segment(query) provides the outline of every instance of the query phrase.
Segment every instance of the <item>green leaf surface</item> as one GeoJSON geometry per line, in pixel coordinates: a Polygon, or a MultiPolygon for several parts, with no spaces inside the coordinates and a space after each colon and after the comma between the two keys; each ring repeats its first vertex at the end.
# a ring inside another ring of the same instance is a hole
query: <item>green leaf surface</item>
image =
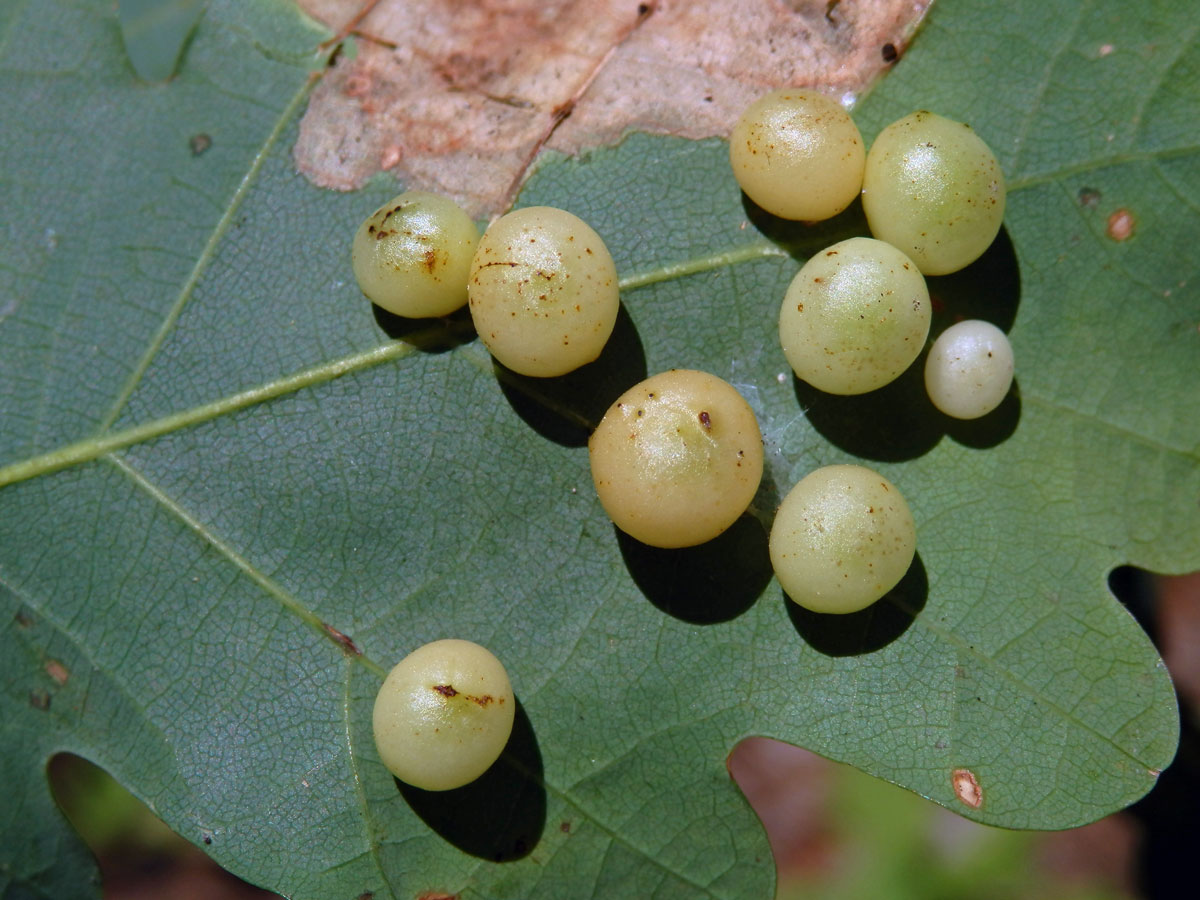
{"type": "Polygon", "coordinates": [[[144,80],[152,82],[165,80],[174,74],[186,45],[203,11],[205,0],[118,0],[118,18],[126,51],[137,74],[144,80]]]}
{"type": "Polygon", "coordinates": [[[0,190],[0,706],[0,769],[12,798],[0,818],[0,895],[93,896],[90,864],[51,803],[42,772],[49,755],[66,749],[103,765],[176,829],[240,876],[295,897],[412,897],[426,890],[483,897],[770,897],[774,875],[766,840],[723,764],[740,737],[769,734],[852,764],[984,822],[1020,828],[1069,828],[1123,807],[1147,792],[1173,755],[1179,726],[1171,682],[1148,639],[1106,588],[1106,573],[1123,562],[1174,573],[1200,568],[1200,297],[1193,246],[1200,222],[1200,49],[1189,3],[941,1],[905,57],[855,112],[866,136],[918,106],[970,122],[997,152],[1011,185],[1005,232],[980,264],[930,285],[942,306],[935,331],[963,313],[989,318],[1011,331],[1019,389],[993,417],[969,427],[938,417],[912,377],[865,399],[824,397],[794,383],[776,341],[775,319],[784,288],[807,254],[865,227],[856,211],[818,228],[783,225],[744,208],[720,143],[636,136],[577,160],[545,160],[519,199],[572,209],[604,236],[622,273],[624,314],[611,348],[594,368],[544,383],[497,371],[462,317],[433,327],[377,318],[352,281],[346,248],[359,219],[397,190],[383,178],[355,196],[318,191],[293,172],[290,153],[322,34],[281,0],[210,1],[174,80],[148,86],[129,69],[111,2],[67,1],[0,6],[0,190]],[[643,374],[673,367],[704,368],[735,383],[761,417],[769,469],[754,512],[710,547],[654,552],[617,535],[593,496],[584,439],[609,398],[643,374]],[[891,597],[862,614],[830,619],[794,609],[770,578],[763,524],[789,485],[816,465],[858,459],[902,488],[918,522],[919,560],[891,597]],[[420,643],[449,635],[480,641],[507,663],[522,710],[510,750],[480,784],[443,796],[402,789],[377,762],[369,710],[383,671],[420,643]],[[955,797],[954,772],[968,769],[984,793],[978,810],[955,797]],[[1136,224],[1127,241],[1107,235],[1109,216],[1126,208],[1136,224]]]}

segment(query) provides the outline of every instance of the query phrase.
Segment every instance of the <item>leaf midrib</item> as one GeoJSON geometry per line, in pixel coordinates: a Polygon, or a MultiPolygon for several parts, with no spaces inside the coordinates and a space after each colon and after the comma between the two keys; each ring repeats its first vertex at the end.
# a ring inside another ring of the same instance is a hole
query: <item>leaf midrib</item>
{"type": "MultiPolygon", "coordinates": [[[[105,424],[95,436],[0,467],[0,491],[7,485],[98,459],[106,454],[161,437],[346,375],[406,357],[419,349],[422,341],[440,334],[443,329],[436,325],[405,340],[391,341],[328,361],[242,391],[134,426],[113,432],[105,424]]],[[[622,278],[618,284],[622,293],[666,281],[754,261],[773,258],[786,259],[790,254],[765,238],[724,250],[667,264],[622,278]]],[[[1134,443],[1200,463],[1200,448],[1184,448],[1154,439],[1099,416],[1074,409],[1043,396],[1026,392],[1022,395],[1058,412],[1067,412],[1112,431],[1134,443]]],[[[135,374],[123,389],[105,421],[110,423],[122,409],[178,318],[199,274],[194,270],[188,284],[156,333],[135,374]]],[[[1161,158],[1162,154],[1128,154],[1125,160],[1161,158]]],[[[1050,178],[1027,181],[1025,188],[1055,180],[1050,178]]],[[[1069,169],[1071,175],[1083,169],[1069,169]]],[[[211,240],[205,251],[211,252],[211,240]]]]}
{"type": "MultiPolygon", "coordinates": [[[[0,467],[0,487],[94,460],[107,454],[221,417],[230,413],[383,363],[400,359],[418,350],[424,341],[438,336],[445,330],[439,326],[431,326],[403,340],[390,341],[310,367],[263,384],[138,425],[112,432],[104,425],[95,436],[0,467]]],[[[786,252],[765,238],[726,250],[664,265],[658,268],[626,277],[619,282],[620,290],[626,291],[668,280],[759,259],[788,257],[786,252]]],[[[145,372],[182,309],[178,304],[168,314],[169,321],[155,336],[138,369],[139,376],[145,372]]],[[[118,415],[137,384],[132,382],[126,385],[114,406],[112,416],[118,415]]],[[[180,295],[183,302],[191,295],[189,288],[180,295]]]]}

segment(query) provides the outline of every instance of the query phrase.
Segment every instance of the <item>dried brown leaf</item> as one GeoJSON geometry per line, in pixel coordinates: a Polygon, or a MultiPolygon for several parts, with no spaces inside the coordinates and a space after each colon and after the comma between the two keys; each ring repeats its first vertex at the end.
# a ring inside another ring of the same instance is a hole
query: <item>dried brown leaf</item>
{"type": "MultiPolygon", "coordinates": [[[[811,86],[836,96],[857,95],[887,67],[885,45],[902,49],[931,0],[741,0],[539,0],[382,0],[352,27],[360,40],[356,59],[342,57],[314,91],[294,152],[298,168],[319,186],[355,190],[380,169],[390,169],[409,186],[441,191],[458,198],[473,215],[486,216],[506,209],[540,151],[549,148],[571,154],[616,142],[630,129],[697,139],[726,135],[743,108],[758,94],[782,85],[811,86]]],[[[347,26],[363,9],[363,0],[300,0],[307,10],[335,30],[347,26]]]]}

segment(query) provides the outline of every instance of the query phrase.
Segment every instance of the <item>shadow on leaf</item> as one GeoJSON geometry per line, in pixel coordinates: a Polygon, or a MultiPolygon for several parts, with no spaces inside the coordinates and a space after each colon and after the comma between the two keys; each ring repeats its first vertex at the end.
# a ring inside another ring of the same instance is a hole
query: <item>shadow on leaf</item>
{"type": "Polygon", "coordinates": [[[828,656],[836,657],[861,655],[877,651],[901,637],[924,607],[927,600],[928,580],[922,561],[917,553],[902,580],[878,601],[858,612],[843,614],[817,613],[802,607],[789,598],[785,600],[788,614],[801,637],[816,650],[828,656]]]}
{"type": "Polygon", "coordinates": [[[793,386],[797,399],[813,427],[839,448],[866,459],[890,462],[912,460],[930,451],[945,434],[964,446],[981,449],[997,446],[1014,433],[1020,419],[1021,403],[1016,380],[998,408],[975,420],[957,420],[938,411],[929,399],[924,385],[924,367],[927,353],[923,353],[897,380],[874,391],[857,395],[836,395],[825,393],[793,376],[793,386]]]}
{"type": "Polygon", "coordinates": [[[622,303],[613,331],[600,356],[594,361],[574,371],[558,377],[540,378],[521,375],[494,361],[494,369],[502,391],[513,409],[522,419],[543,437],[569,447],[583,446],[610,405],[626,390],[647,377],[646,361],[641,341],[633,322],[622,303]]]}
{"type": "Polygon", "coordinates": [[[829,219],[816,222],[807,222],[784,219],[771,214],[760,207],[743,192],[742,197],[742,207],[749,221],[758,231],[800,262],[804,262],[815,253],[835,243],[855,237],[871,235],[869,230],[860,200],[856,198],[846,210],[829,219]]]}
{"type": "Polygon", "coordinates": [[[943,436],[946,418],[934,408],[925,391],[922,356],[892,383],[871,392],[855,395],[836,395],[823,392],[793,376],[793,386],[797,399],[813,427],[839,448],[866,459],[895,462],[913,459],[931,450],[943,436]]]}
{"type": "Polygon", "coordinates": [[[475,340],[476,332],[468,310],[465,306],[445,317],[437,318],[408,318],[394,314],[372,303],[372,308],[377,325],[391,338],[405,341],[423,352],[432,353],[443,353],[475,340]]]}
{"type": "Polygon", "coordinates": [[[620,549],[627,568],[645,597],[663,612],[688,623],[702,625],[729,621],[747,611],[764,590],[772,575],[766,535],[761,524],[750,515],[743,515],[718,537],[698,546],[675,549],[656,548],[642,543],[615,528],[620,549]]]}
{"type": "Polygon", "coordinates": [[[1020,274],[1014,247],[1006,229],[1002,227],[992,244],[978,260],[961,270],[947,275],[926,277],[933,308],[933,320],[929,337],[934,339],[949,326],[966,319],[980,319],[990,322],[1006,333],[1010,331],[1015,319],[1020,297],[1020,274]]]}
{"type": "Polygon", "coordinates": [[[527,856],[539,842],[545,825],[547,801],[543,778],[543,765],[535,734],[522,704],[518,699],[512,734],[500,758],[476,781],[457,789],[446,791],[425,791],[395,779],[397,787],[415,813],[432,829],[463,852],[494,862],[513,861],[527,856]]]}
{"type": "Polygon", "coordinates": [[[1015,379],[1008,393],[998,407],[986,415],[974,420],[961,420],[944,416],[946,434],[960,444],[977,449],[985,449],[997,446],[1013,434],[1019,421],[1021,410],[1020,392],[1015,379]]]}
{"type": "Polygon", "coordinates": [[[763,475],[747,514],[756,518],[760,523],[769,540],[769,534],[782,499],[777,483],[769,468],[764,468],[763,475]]]}

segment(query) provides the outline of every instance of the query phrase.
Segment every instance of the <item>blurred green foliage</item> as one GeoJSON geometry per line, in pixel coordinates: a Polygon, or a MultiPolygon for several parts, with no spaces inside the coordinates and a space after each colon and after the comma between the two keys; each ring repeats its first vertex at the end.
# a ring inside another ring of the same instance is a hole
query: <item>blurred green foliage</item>
{"type": "Polygon", "coordinates": [[[188,850],[193,846],[167,827],[145,804],[138,800],[105,771],[81,757],[63,753],[51,758],[48,773],[55,801],[92,852],[99,857],[118,855],[126,856],[143,855],[173,856],[188,850]]]}
{"type": "Polygon", "coordinates": [[[1128,895],[1098,872],[1081,879],[1046,870],[1043,857],[1050,836],[1044,833],[1007,830],[970,822],[929,804],[916,795],[845,765],[830,766],[833,782],[826,807],[832,862],[828,868],[796,868],[780,871],[777,900],[957,900],[1127,900],[1128,895]]]}

